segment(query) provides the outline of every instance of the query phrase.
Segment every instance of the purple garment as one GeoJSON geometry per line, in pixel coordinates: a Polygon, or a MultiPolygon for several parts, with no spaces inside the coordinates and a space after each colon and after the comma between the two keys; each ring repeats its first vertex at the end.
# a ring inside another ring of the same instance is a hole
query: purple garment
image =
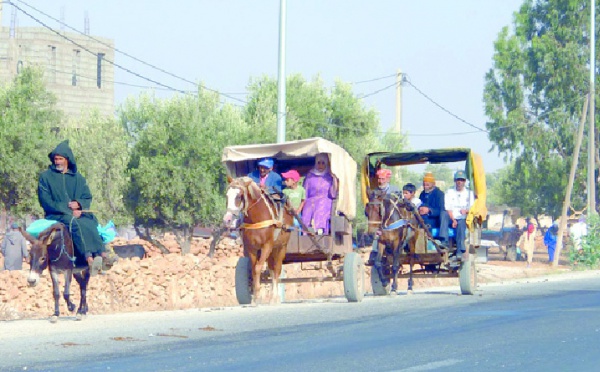
{"type": "Polygon", "coordinates": [[[329,226],[333,199],[337,196],[337,191],[333,187],[333,177],[329,172],[319,176],[310,171],[306,177],[304,183],[306,194],[305,204],[302,211],[302,220],[305,225],[313,228],[315,232],[319,229],[323,229],[323,234],[329,234],[329,226]]]}

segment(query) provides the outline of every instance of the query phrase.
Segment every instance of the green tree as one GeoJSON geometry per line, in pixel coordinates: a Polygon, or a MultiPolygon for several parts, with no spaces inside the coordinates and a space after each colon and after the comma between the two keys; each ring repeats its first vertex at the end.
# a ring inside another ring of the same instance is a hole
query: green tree
{"type": "MultiPolygon", "coordinates": [[[[286,87],[286,140],[296,140],[319,136],[335,143],[342,147],[359,163],[367,152],[381,149],[379,131],[379,119],[375,110],[366,107],[363,102],[353,94],[350,84],[337,81],[331,90],[324,86],[324,82],[318,77],[312,81],[307,81],[299,74],[287,76],[286,87]]],[[[245,109],[245,120],[252,129],[252,135],[246,139],[251,143],[275,143],[277,130],[277,80],[268,76],[264,76],[250,81],[249,87],[248,103],[245,109]]]]}
{"type": "Polygon", "coordinates": [[[45,87],[41,71],[33,68],[25,68],[10,84],[1,88],[0,95],[0,150],[0,198],[3,208],[11,215],[22,217],[28,214],[41,215],[42,211],[37,201],[37,180],[40,173],[49,163],[48,154],[55,144],[55,138],[50,129],[58,127],[61,116],[55,105],[56,99],[45,87]]]}
{"type": "Polygon", "coordinates": [[[78,164],[78,170],[85,176],[93,196],[93,203],[92,207],[100,221],[113,220],[117,226],[132,222],[131,214],[126,211],[124,204],[124,194],[129,180],[126,171],[129,158],[127,137],[124,129],[120,122],[114,118],[101,117],[95,110],[87,116],[80,127],[67,127],[60,133],[69,139],[78,164]]]}
{"type": "MultiPolygon", "coordinates": [[[[495,44],[493,67],[486,75],[484,95],[485,111],[490,120],[487,124],[490,139],[495,149],[506,158],[515,161],[515,165],[506,171],[521,172],[504,174],[505,179],[512,181],[511,187],[519,187],[517,191],[530,197],[521,199],[523,209],[537,213],[541,211],[555,215],[556,211],[560,210],[574,147],[576,129],[581,115],[583,98],[587,92],[589,28],[589,2],[584,0],[526,0],[514,17],[514,34],[506,27],[502,29],[495,44]]],[[[574,195],[583,194],[583,181],[575,185],[574,195]]],[[[516,200],[511,193],[505,193],[507,203],[516,200]]],[[[578,179],[585,180],[585,174],[580,173],[578,179]]]]}
{"type": "MultiPolygon", "coordinates": [[[[131,140],[132,150],[128,168],[131,179],[127,195],[126,206],[134,216],[135,226],[173,232],[181,245],[184,254],[189,252],[192,229],[198,225],[210,225],[218,223],[223,216],[225,207],[223,197],[226,185],[226,174],[221,162],[222,149],[227,145],[243,140],[249,131],[237,109],[229,105],[221,105],[217,94],[200,90],[197,96],[188,95],[165,99],[157,99],[150,95],[142,95],[137,100],[129,99],[120,110],[120,116],[131,140]]],[[[150,234],[143,234],[147,239],[151,239],[150,234]]]]}

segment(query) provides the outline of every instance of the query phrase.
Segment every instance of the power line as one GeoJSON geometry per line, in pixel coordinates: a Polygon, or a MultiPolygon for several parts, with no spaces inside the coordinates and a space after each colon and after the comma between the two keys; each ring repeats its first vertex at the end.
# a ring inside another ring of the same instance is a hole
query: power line
{"type": "MultiPolygon", "coordinates": [[[[221,93],[216,90],[201,85],[171,73],[128,54],[89,35],[84,34],[63,22],[20,0],[16,0],[40,13],[78,33],[91,39],[116,51],[133,59],[148,66],[171,76],[192,84],[201,88],[240,102],[245,104],[246,102],[238,98],[221,93]]],[[[47,25],[15,4],[11,1],[6,1],[6,3],[10,4],[36,22],[62,38],[66,40],[97,57],[98,55],[47,25]]],[[[105,61],[120,69],[129,73],[137,77],[167,89],[185,94],[188,94],[187,91],[177,89],[137,73],[108,59],[104,58],[105,61]]]]}
{"type": "Polygon", "coordinates": [[[434,100],[422,91],[417,87],[408,79],[406,75],[404,75],[402,81],[406,83],[412,87],[420,94],[432,103],[445,112],[462,122],[473,128],[483,132],[488,132],[487,130],[479,127],[463,119],[446,108],[434,100]]]}
{"type": "Polygon", "coordinates": [[[366,80],[354,82],[352,82],[350,83],[356,85],[360,84],[372,82],[385,79],[392,77],[394,77],[398,74],[393,74],[385,76],[366,80]]]}

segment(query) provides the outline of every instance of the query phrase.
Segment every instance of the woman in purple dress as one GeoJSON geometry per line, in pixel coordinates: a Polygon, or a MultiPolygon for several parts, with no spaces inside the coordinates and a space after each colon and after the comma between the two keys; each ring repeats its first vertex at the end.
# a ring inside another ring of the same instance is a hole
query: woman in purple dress
{"type": "Polygon", "coordinates": [[[331,172],[329,165],[329,158],[327,154],[323,153],[318,153],[315,158],[315,166],[306,176],[304,182],[304,186],[306,193],[305,204],[302,213],[302,220],[305,225],[310,227],[318,234],[322,234],[329,235],[329,228],[332,204],[337,195],[338,185],[338,180],[331,172]]]}

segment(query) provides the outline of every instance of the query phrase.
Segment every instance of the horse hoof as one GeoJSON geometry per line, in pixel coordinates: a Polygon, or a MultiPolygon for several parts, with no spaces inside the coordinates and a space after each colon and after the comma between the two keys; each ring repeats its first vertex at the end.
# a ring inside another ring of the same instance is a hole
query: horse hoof
{"type": "Polygon", "coordinates": [[[55,315],[51,317],[50,320],[51,323],[57,323],[58,319],[58,316],[55,315]]]}
{"type": "Polygon", "coordinates": [[[83,316],[84,318],[83,314],[78,313],[77,315],[76,313],[76,317],[75,319],[76,321],[80,321],[83,320],[83,316]]]}

